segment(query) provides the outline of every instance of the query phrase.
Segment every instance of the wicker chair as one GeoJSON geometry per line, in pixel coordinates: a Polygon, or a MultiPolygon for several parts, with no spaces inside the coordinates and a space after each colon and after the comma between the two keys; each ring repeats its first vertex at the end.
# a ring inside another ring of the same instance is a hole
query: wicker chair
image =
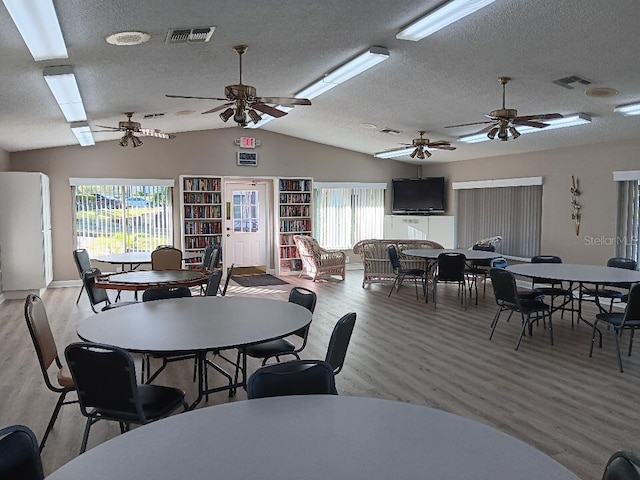
{"type": "Polygon", "coordinates": [[[340,275],[344,281],[345,277],[346,254],[341,251],[329,251],[322,248],[312,237],[303,235],[294,235],[294,240],[304,268],[307,274],[312,277],[314,281],[324,277],[330,277],[333,275],[340,275]]]}

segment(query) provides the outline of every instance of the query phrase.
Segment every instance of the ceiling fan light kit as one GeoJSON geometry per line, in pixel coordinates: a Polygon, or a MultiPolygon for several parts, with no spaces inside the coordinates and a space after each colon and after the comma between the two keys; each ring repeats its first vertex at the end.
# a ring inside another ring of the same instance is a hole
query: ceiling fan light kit
{"type": "Polygon", "coordinates": [[[68,54],[55,9],[52,0],[3,0],[4,4],[35,61],[68,58],[68,54]]]}
{"type": "Polygon", "coordinates": [[[496,0],[452,0],[437,8],[417,20],[413,22],[396,34],[396,38],[400,40],[418,41],[465,17],[494,2],[496,0]]]}
{"type": "Polygon", "coordinates": [[[75,76],[69,66],[53,66],[44,68],[43,74],[46,82],[60,108],[68,122],[84,121],[88,120],[86,114],[75,76]]]}

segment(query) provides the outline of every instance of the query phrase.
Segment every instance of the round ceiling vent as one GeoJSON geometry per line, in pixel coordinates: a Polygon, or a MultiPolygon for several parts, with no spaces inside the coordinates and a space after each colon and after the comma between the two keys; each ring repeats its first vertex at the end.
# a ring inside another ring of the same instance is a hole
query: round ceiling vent
{"type": "Polygon", "coordinates": [[[109,44],[119,46],[130,46],[142,44],[147,42],[151,37],[149,34],[143,32],[131,31],[121,32],[115,33],[106,37],[105,39],[109,44]]]}
{"type": "Polygon", "coordinates": [[[592,97],[610,97],[615,95],[619,92],[613,88],[605,87],[593,87],[585,91],[585,94],[592,97]]]}

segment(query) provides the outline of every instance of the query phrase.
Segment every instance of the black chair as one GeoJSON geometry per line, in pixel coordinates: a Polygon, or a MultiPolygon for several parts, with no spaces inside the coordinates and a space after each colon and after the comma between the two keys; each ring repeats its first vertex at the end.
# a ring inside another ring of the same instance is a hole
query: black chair
{"type": "Polygon", "coordinates": [[[204,291],[204,296],[217,296],[218,294],[222,276],[222,269],[217,268],[212,271],[207,281],[206,287],[204,291]]]}
{"type": "Polygon", "coordinates": [[[65,401],[67,394],[75,390],[75,385],[69,369],[60,361],[55,340],[52,333],[45,308],[41,298],[33,294],[29,294],[26,298],[24,309],[25,320],[35,349],[46,386],[51,391],[58,394],[58,399],[51,416],[40,444],[40,451],[44,448],[46,440],[54,425],[62,405],[77,403],[77,400],[65,401]],[[57,369],[56,384],[52,382],[49,371],[54,363],[57,369]]]}
{"type": "MultiPolygon", "coordinates": [[[[531,300],[538,300],[542,301],[544,298],[544,294],[536,290],[528,290],[518,289],[518,296],[522,301],[522,299],[531,300]]],[[[490,264],[490,268],[496,268],[505,269],[508,265],[508,261],[502,257],[491,259],[490,264]]]]}
{"type": "Polygon", "coordinates": [[[211,262],[211,258],[214,250],[216,248],[214,244],[210,244],[204,249],[203,254],[201,266],[201,269],[206,270],[208,270],[211,262]]]}
{"type": "Polygon", "coordinates": [[[505,311],[509,311],[509,320],[514,312],[520,312],[522,320],[522,326],[515,350],[518,350],[519,346],[527,328],[528,328],[530,336],[532,332],[532,322],[543,318],[543,325],[546,326],[545,318],[548,317],[549,321],[550,342],[553,346],[553,329],[550,311],[550,306],[539,300],[533,299],[523,299],[518,296],[515,277],[512,273],[506,270],[498,268],[491,268],[490,275],[496,301],[498,308],[491,323],[491,331],[489,340],[491,340],[496,328],[500,315],[505,311]]]}
{"type": "MultiPolygon", "coordinates": [[[[328,346],[325,360],[333,369],[335,376],[342,370],[351,336],[355,325],[356,317],[356,312],[351,312],[340,318],[334,327],[328,346]]],[[[338,394],[337,389],[333,393],[338,394]]]]}
{"type": "Polygon", "coordinates": [[[394,274],[396,275],[391,289],[388,295],[389,298],[395,287],[398,291],[399,289],[405,279],[409,279],[414,281],[416,293],[416,299],[419,299],[418,290],[418,280],[420,280],[423,289],[424,291],[424,285],[426,274],[424,269],[412,268],[403,268],[398,256],[398,254],[395,245],[388,245],[387,250],[388,254],[394,274]]]}
{"type": "Polygon", "coordinates": [[[185,393],[180,389],[164,386],[143,384],[138,386],[133,360],[127,351],[117,347],[92,343],[73,343],[66,347],[65,356],[77,388],[81,412],[87,419],[80,452],[85,452],[91,426],[101,420],[119,421],[121,433],[127,432],[131,424],[144,424],[168,416],[181,406],[186,410],[185,393]]]}
{"type": "MultiPolygon", "coordinates": [[[[73,251],[73,256],[78,272],[80,280],[83,276],[83,274],[86,271],[91,270],[92,266],[90,259],[89,252],[85,249],[77,249],[73,251]]],[[[84,289],[84,284],[83,284],[80,291],[76,301],[77,305],[84,289]]]]}
{"type": "MultiPolygon", "coordinates": [[[[605,285],[601,288],[583,288],[582,293],[583,297],[583,301],[588,300],[584,298],[585,295],[592,298],[599,308],[601,307],[600,303],[600,299],[605,298],[610,300],[609,310],[611,314],[614,302],[623,302],[625,299],[632,285],[628,283],[625,284],[605,285]],[[626,290],[626,292],[621,291],[616,288],[621,288],[626,290]]],[[[633,259],[614,257],[607,260],[607,267],[620,268],[630,270],[637,270],[637,262],[633,259]]]]}
{"type": "MultiPolygon", "coordinates": [[[[471,260],[465,270],[465,276],[467,277],[468,281],[469,292],[471,293],[471,289],[475,287],[476,301],[476,306],[478,302],[478,291],[477,286],[478,278],[483,278],[483,298],[486,298],[486,282],[488,277],[492,259],[471,260]]],[[[472,250],[478,251],[495,252],[496,246],[492,245],[477,244],[472,246],[472,250]]]]}
{"type": "Polygon", "coordinates": [[[596,332],[598,331],[597,326],[598,322],[604,322],[612,328],[615,340],[618,365],[621,373],[623,372],[623,368],[620,351],[619,338],[624,330],[629,330],[630,334],[628,352],[629,357],[631,354],[635,329],[640,329],[640,284],[635,284],[631,289],[628,297],[624,313],[620,312],[607,312],[596,314],[596,319],[593,324],[593,329],[589,355],[591,357],[592,355],[596,332]]]}
{"type": "Polygon", "coordinates": [[[32,431],[28,427],[21,425],[14,425],[0,429],[0,478],[4,480],[40,480],[44,479],[44,475],[36,437],[32,431]]]}
{"type": "Polygon", "coordinates": [[[261,367],[250,376],[247,383],[247,399],[270,397],[292,395],[335,394],[335,382],[333,369],[327,362],[320,360],[294,360],[294,361],[279,363],[261,367]]]}
{"type": "Polygon", "coordinates": [[[438,256],[437,265],[437,269],[433,279],[433,298],[434,308],[437,308],[437,287],[438,283],[458,283],[458,295],[461,295],[461,302],[466,310],[467,306],[466,295],[466,280],[465,276],[466,258],[464,254],[448,253],[442,253],[438,256]]]}
{"type": "Polygon", "coordinates": [[[640,457],[630,452],[624,451],[616,451],[608,460],[601,480],[640,480],[640,457]]]}
{"type": "Polygon", "coordinates": [[[187,287],[164,288],[162,287],[150,287],[143,292],[142,301],[146,302],[167,299],[189,297],[192,295],[191,290],[187,287]]]}
{"type": "Polygon", "coordinates": [[[94,267],[87,271],[83,272],[82,276],[83,284],[89,300],[92,309],[94,313],[98,313],[96,306],[100,308],[100,304],[103,304],[100,311],[105,311],[110,309],[133,304],[138,302],[132,301],[112,303],[109,297],[106,289],[97,288],[95,284],[95,279],[102,274],[100,269],[94,267]]]}
{"type": "MultiPolygon", "coordinates": [[[[245,352],[250,357],[263,359],[262,364],[264,366],[269,359],[275,357],[279,363],[281,355],[292,355],[299,360],[299,353],[305,348],[310,327],[310,322],[308,325],[298,330],[292,334],[302,339],[302,344],[298,347],[286,339],[282,338],[246,347],[245,352]]],[[[288,301],[303,306],[313,314],[317,300],[316,293],[303,287],[293,287],[290,292],[288,301]]]]}
{"type": "Polygon", "coordinates": [[[223,289],[222,288],[221,296],[226,296],[227,291],[229,283],[232,277],[234,266],[234,264],[232,264],[227,268],[226,277],[223,289]]]}
{"type": "MultiPolygon", "coordinates": [[[[532,280],[531,290],[539,293],[550,298],[549,302],[551,309],[551,313],[560,310],[563,315],[565,310],[571,311],[573,324],[574,300],[572,285],[570,283],[569,288],[565,288],[561,281],[546,278],[534,277],[532,280]],[[558,306],[554,305],[557,298],[562,298],[562,302],[558,306]]],[[[552,255],[539,255],[530,258],[531,263],[553,263],[555,264],[562,263],[561,257],[552,255]]]]}

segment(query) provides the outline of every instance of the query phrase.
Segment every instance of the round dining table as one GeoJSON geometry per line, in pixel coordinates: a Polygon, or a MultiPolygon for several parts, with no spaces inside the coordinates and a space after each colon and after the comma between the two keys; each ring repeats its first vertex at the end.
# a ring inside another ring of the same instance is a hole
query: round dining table
{"type": "Polygon", "coordinates": [[[172,287],[183,286],[188,287],[206,284],[207,283],[210,272],[201,270],[184,269],[180,270],[152,270],[130,271],[112,274],[106,274],[97,276],[95,282],[96,287],[106,289],[138,291],[153,287],[172,287]]]}
{"type": "Polygon", "coordinates": [[[77,336],[86,341],[113,345],[132,352],[164,356],[194,354],[198,360],[198,396],[191,408],[195,407],[207,393],[246,387],[246,359],[245,350],[247,346],[287,336],[309,324],[312,318],[309,310],[295,303],[272,299],[244,297],[198,296],[137,303],[121,308],[104,311],[82,320],[77,327],[77,336]],[[240,349],[242,379],[234,378],[234,383],[211,389],[205,388],[204,383],[207,352],[235,349],[240,349]]]}
{"type": "Polygon", "coordinates": [[[259,478],[263,480],[280,480],[284,478],[299,478],[307,480],[343,479],[356,480],[423,479],[490,480],[502,479],[517,480],[577,480],[577,476],[558,462],[531,446],[498,430],[473,420],[427,407],[381,399],[328,395],[305,395],[264,398],[223,404],[179,414],[135,429],[112,439],[80,455],[46,478],[50,480],[77,478],[129,480],[134,479],[174,480],[180,478],[259,478]]]}
{"type": "MultiPolygon", "coordinates": [[[[135,270],[142,265],[151,264],[151,251],[139,251],[137,252],[129,252],[114,254],[99,255],[92,258],[93,261],[116,265],[121,265],[122,271],[126,271],[126,265],[130,265],[128,270],[135,270]]],[[[183,252],[182,256],[184,260],[188,260],[202,257],[202,252],[183,252]]]]}

